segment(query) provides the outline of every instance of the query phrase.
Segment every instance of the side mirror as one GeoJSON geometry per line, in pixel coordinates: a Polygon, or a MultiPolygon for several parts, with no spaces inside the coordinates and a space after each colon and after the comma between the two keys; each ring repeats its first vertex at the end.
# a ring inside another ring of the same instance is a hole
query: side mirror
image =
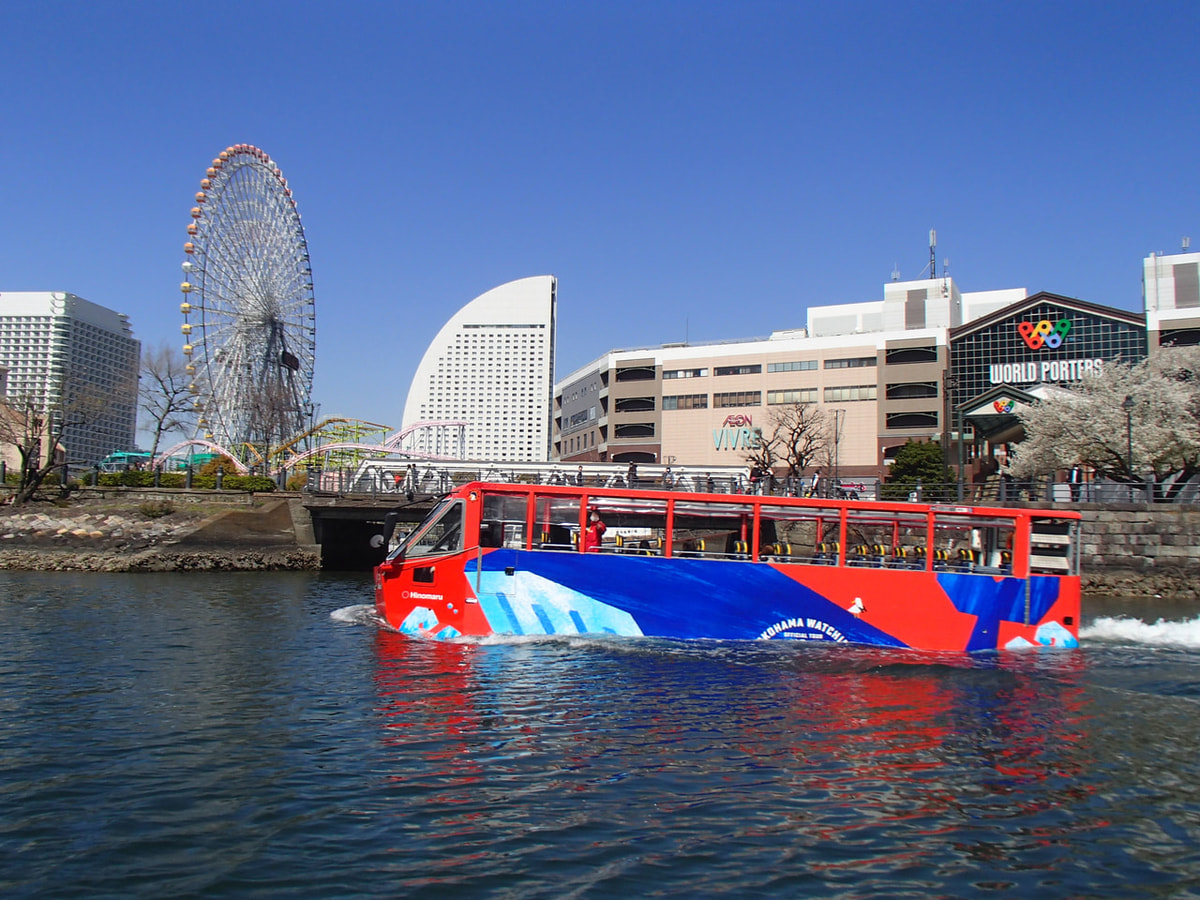
{"type": "Polygon", "coordinates": [[[399,518],[399,513],[393,509],[386,515],[382,534],[373,535],[370,541],[371,548],[377,549],[381,547],[386,549],[389,545],[394,534],[399,518]]]}

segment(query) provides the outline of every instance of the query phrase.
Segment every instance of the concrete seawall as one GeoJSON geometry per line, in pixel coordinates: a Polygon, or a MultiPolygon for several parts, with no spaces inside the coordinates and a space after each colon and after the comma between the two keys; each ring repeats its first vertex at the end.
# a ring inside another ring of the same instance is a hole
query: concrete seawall
{"type": "Polygon", "coordinates": [[[1190,599],[1200,597],[1200,508],[1189,505],[1163,504],[1113,504],[1081,507],[1083,516],[1081,556],[1085,592],[1113,596],[1157,596],[1190,599]]]}

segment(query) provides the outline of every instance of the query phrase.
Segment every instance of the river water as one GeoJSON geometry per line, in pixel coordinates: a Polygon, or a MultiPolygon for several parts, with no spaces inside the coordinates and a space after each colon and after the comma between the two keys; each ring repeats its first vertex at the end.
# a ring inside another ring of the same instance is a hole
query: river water
{"type": "Polygon", "coordinates": [[[1087,604],[1081,650],[970,658],[792,644],[547,639],[462,645],[415,642],[378,629],[369,619],[369,578],[305,573],[106,575],[0,573],[0,895],[8,897],[576,897],[713,895],[756,897],[1200,897],[1200,610],[1180,604],[1087,604]]]}

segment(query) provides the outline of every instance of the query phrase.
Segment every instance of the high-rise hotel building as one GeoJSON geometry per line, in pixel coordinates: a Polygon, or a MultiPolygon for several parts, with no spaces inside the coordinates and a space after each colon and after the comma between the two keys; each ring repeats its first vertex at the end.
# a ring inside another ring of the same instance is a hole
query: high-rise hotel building
{"type": "Polygon", "coordinates": [[[468,459],[537,462],[549,459],[555,342],[557,282],[554,276],[536,276],[509,282],[487,292],[465,305],[442,327],[426,351],[413,379],[403,414],[402,428],[433,421],[466,421],[465,452],[468,459]]]}
{"type": "Polygon", "coordinates": [[[45,410],[71,406],[71,397],[87,395],[89,407],[80,424],[67,426],[61,439],[69,463],[93,464],[114,451],[131,450],[135,448],[140,342],[133,338],[128,317],[66,292],[4,292],[0,294],[0,367],[7,368],[7,398],[34,398],[45,410]]]}

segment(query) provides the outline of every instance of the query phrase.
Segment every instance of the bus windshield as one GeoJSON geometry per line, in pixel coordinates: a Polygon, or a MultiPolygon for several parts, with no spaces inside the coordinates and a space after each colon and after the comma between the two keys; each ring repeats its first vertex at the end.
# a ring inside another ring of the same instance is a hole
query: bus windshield
{"type": "Polygon", "coordinates": [[[462,533],[463,505],[462,501],[447,498],[439,503],[413,532],[401,541],[389,555],[389,559],[420,557],[455,552],[462,548],[462,533]]]}

